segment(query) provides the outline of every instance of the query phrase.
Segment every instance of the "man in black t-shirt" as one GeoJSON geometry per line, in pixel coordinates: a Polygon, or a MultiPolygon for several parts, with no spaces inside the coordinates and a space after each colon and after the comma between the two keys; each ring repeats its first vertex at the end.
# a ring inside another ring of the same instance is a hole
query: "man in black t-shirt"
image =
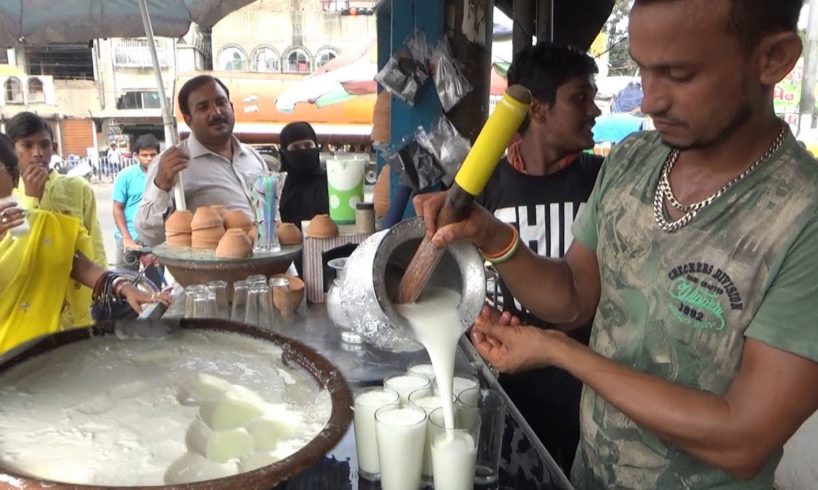
{"type": "MultiPolygon", "coordinates": [[[[526,48],[516,55],[508,72],[508,84],[522,84],[531,90],[532,100],[528,115],[520,130],[521,137],[511,144],[478,202],[502,220],[513,224],[518,228],[521,241],[538,254],[551,257],[562,257],[572,241],[571,224],[590,195],[603,159],[583,152],[594,145],[592,127],[600,111],[594,102],[596,65],[593,59],[579,52],[547,43],[540,43],[535,46],[526,48]]],[[[569,475],[579,437],[579,404],[582,384],[562,369],[545,368],[514,375],[502,375],[500,379],[502,385],[558,464],[569,475]]],[[[518,316],[523,323],[549,328],[554,328],[523,309],[502,282],[503,301],[502,309],[518,316]]],[[[587,345],[591,324],[570,334],[587,345]]]]}

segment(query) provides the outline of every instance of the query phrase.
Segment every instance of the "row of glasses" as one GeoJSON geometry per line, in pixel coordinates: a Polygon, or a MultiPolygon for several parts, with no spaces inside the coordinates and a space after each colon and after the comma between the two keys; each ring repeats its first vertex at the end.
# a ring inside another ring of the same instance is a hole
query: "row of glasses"
{"type": "Polygon", "coordinates": [[[274,289],[281,287],[288,288],[288,282],[286,278],[271,278],[269,285],[267,278],[262,275],[253,275],[244,280],[236,281],[233,285],[233,291],[232,306],[228,301],[227,282],[217,280],[202,284],[187,286],[184,291],[185,299],[184,318],[205,318],[226,319],[267,329],[271,329],[275,323],[275,315],[273,306],[272,295],[274,289]]]}
{"type": "Polygon", "coordinates": [[[271,329],[275,324],[271,292],[265,276],[261,275],[250,275],[247,279],[234,282],[233,300],[230,319],[237,322],[256,326],[266,329],[271,329]]]}
{"type": "Polygon", "coordinates": [[[443,410],[438,396],[431,393],[427,386],[410,393],[407,403],[402,403],[400,393],[391,387],[364,388],[356,393],[354,401],[354,428],[357,450],[359,475],[368,480],[381,482],[381,487],[386,490],[418,489],[422,482],[433,483],[436,489],[445,490],[471,489],[473,484],[490,485],[497,481],[505,418],[505,402],[497,391],[476,386],[462,391],[455,399],[456,416],[454,428],[447,428],[443,420],[443,410]]]}
{"type": "Polygon", "coordinates": [[[275,277],[268,279],[262,275],[251,275],[247,279],[234,282],[233,289],[233,300],[230,319],[237,322],[253,325],[266,329],[272,329],[276,322],[276,312],[274,305],[273,296],[278,294],[279,290],[289,290],[289,280],[284,277],[275,277]]]}
{"type": "Polygon", "coordinates": [[[184,318],[206,318],[225,319],[229,318],[229,312],[227,296],[227,285],[226,281],[217,280],[204,284],[192,285],[185,287],[184,292],[185,303],[184,318]]]}

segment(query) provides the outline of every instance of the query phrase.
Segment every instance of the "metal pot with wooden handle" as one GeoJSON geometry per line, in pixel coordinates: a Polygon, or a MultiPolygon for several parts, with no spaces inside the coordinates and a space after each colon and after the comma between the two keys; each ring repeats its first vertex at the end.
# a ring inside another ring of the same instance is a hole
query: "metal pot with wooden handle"
{"type": "MultiPolygon", "coordinates": [[[[462,220],[472,202],[484,189],[505,150],[524,119],[531,101],[531,95],[528,89],[520,85],[513,85],[508,88],[483,127],[467,157],[456,175],[453,185],[447,192],[445,203],[437,215],[436,224],[440,227],[462,220]]],[[[401,280],[395,298],[396,304],[416,302],[427,284],[443,253],[442,249],[436,248],[428,238],[424,238],[401,280]]]]}

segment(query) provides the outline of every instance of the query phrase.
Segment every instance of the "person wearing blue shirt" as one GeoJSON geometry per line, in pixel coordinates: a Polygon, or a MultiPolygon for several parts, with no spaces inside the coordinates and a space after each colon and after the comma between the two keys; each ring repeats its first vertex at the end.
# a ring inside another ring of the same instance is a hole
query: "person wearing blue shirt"
{"type": "MultiPolygon", "coordinates": [[[[135,225],[135,218],[145,187],[148,166],[159,153],[160,147],[158,140],[152,134],[145,134],[136,139],[133,150],[133,154],[138,162],[138,165],[131,165],[119,172],[115,180],[113,190],[113,215],[117,230],[115,231],[116,249],[116,257],[115,264],[116,268],[138,269],[138,263],[128,264],[125,259],[125,250],[142,247],[135,225]]],[[[162,276],[147,274],[152,280],[162,276]]]]}

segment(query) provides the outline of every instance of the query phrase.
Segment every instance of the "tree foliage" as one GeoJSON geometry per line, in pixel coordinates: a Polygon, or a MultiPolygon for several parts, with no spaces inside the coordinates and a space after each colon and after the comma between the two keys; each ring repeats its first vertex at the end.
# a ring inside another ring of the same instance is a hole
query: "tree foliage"
{"type": "Polygon", "coordinates": [[[629,12],[634,0],[616,0],[612,13],[606,25],[606,29],[608,36],[609,64],[609,75],[614,76],[623,75],[634,76],[637,72],[637,66],[630,57],[628,40],[627,21],[629,12]]]}

